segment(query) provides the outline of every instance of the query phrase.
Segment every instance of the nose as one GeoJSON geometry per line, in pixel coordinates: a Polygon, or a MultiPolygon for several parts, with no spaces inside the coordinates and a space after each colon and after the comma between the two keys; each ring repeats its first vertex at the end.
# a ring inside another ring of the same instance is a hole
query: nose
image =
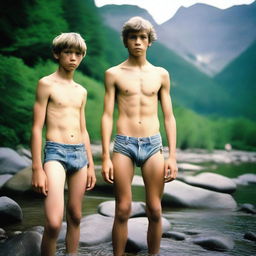
{"type": "Polygon", "coordinates": [[[135,43],[136,45],[140,45],[141,43],[141,41],[139,37],[137,37],[135,43]]]}
{"type": "Polygon", "coordinates": [[[76,58],[76,54],[75,53],[71,53],[70,58],[71,60],[75,60],[76,58]]]}

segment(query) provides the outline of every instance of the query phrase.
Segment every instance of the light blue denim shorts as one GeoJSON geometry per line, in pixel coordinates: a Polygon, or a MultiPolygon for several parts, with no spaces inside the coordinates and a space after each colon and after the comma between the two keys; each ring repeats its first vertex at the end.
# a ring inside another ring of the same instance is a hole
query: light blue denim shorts
{"type": "Polygon", "coordinates": [[[123,135],[116,135],[114,143],[114,146],[113,151],[119,153],[123,154],[127,156],[132,159],[132,160],[136,165],[136,166],[140,167],[153,155],[159,151],[162,153],[162,149],[163,149],[161,136],[160,134],[156,134],[156,135],[148,137],[131,137],[123,135]]]}
{"type": "Polygon", "coordinates": [[[48,162],[49,161],[57,161],[61,163],[68,174],[77,171],[82,168],[89,163],[88,162],[88,161],[84,144],[66,144],[58,143],[50,141],[47,141],[45,145],[44,152],[44,163],[48,162]]]}

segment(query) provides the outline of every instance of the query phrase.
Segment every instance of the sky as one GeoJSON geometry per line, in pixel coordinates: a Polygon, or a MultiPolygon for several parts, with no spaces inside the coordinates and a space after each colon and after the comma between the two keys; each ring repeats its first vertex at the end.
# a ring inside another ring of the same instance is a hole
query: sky
{"type": "Polygon", "coordinates": [[[161,24],[168,20],[175,15],[176,11],[182,6],[185,7],[189,7],[197,3],[202,3],[210,5],[221,9],[225,9],[237,5],[246,4],[250,4],[256,0],[207,0],[203,1],[189,0],[94,0],[97,7],[100,7],[109,4],[116,4],[120,5],[123,4],[136,5],[147,10],[158,24],[161,24]]]}

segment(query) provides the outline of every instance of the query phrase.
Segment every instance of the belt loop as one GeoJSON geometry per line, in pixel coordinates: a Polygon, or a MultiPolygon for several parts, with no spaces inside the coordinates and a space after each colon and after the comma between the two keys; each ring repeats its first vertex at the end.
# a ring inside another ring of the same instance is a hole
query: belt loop
{"type": "Polygon", "coordinates": [[[128,144],[129,140],[129,136],[126,136],[125,144],[128,144]]]}
{"type": "Polygon", "coordinates": [[[152,137],[150,135],[149,138],[150,144],[152,144],[152,137]]]}

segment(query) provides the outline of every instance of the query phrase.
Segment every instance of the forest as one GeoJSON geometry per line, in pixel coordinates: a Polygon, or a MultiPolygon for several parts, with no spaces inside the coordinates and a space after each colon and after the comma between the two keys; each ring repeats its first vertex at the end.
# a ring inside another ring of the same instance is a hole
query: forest
{"type": "MultiPolygon", "coordinates": [[[[121,62],[127,57],[127,52],[123,46],[119,34],[105,24],[93,0],[53,0],[10,0],[1,2],[0,15],[0,31],[1,35],[0,48],[0,136],[1,146],[15,148],[19,145],[29,148],[30,142],[34,98],[37,82],[40,78],[53,72],[57,69],[57,64],[53,59],[51,51],[51,43],[53,38],[62,32],[78,32],[85,38],[88,49],[86,56],[75,75],[75,80],[88,90],[88,99],[86,109],[87,128],[93,143],[100,143],[100,123],[103,107],[104,87],[103,83],[104,71],[108,68],[121,62]]],[[[172,53],[157,42],[150,50],[149,59],[154,64],[163,66],[170,72],[172,80],[172,87],[171,92],[178,133],[177,147],[183,149],[191,148],[222,149],[226,143],[230,143],[233,148],[241,150],[256,150],[256,125],[254,112],[248,108],[242,111],[251,112],[247,115],[235,110],[236,104],[231,98],[231,93],[217,89],[221,87],[222,75],[228,82],[232,82],[228,77],[221,74],[214,80],[200,74],[192,67],[187,68],[184,74],[182,69],[177,67],[186,65],[172,53]],[[188,92],[183,85],[188,83],[201,85],[188,92]],[[190,100],[192,96],[198,98],[194,103],[190,100]],[[225,111],[221,112],[223,105],[225,101],[225,111]],[[215,95],[215,100],[211,99],[211,95],[215,95]],[[204,92],[206,97],[201,97],[204,92]],[[186,78],[190,76],[190,81],[186,78]]],[[[163,118],[159,110],[162,134],[164,135],[163,118]]],[[[246,103],[247,95],[240,99],[246,103]]],[[[165,135],[162,139],[166,145],[165,135]]]]}

